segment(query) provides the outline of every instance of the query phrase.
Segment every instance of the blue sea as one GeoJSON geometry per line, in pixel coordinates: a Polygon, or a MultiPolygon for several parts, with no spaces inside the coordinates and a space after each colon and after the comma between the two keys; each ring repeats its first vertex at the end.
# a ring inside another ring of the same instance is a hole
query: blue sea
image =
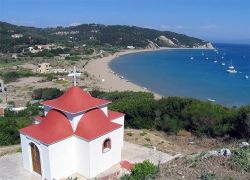
{"type": "Polygon", "coordinates": [[[213,50],[183,49],[164,50],[160,51],[144,52],[124,55],[111,62],[110,66],[113,71],[133,82],[148,89],[164,96],[173,96],[190,97],[204,100],[213,99],[217,103],[229,106],[238,106],[248,104],[250,103],[250,45],[224,44],[213,44],[217,51],[213,50]],[[231,74],[226,71],[231,64],[231,61],[237,72],[236,74],[231,74]],[[222,63],[226,63],[223,67],[222,63]]]}

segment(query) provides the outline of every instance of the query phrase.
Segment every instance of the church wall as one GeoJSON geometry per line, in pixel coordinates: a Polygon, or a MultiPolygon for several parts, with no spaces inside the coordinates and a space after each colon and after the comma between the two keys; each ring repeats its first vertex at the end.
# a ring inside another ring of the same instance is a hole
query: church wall
{"type": "Polygon", "coordinates": [[[29,138],[22,134],[20,134],[21,141],[22,153],[23,167],[33,173],[35,173],[33,170],[32,160],[30,143],[34,143],[37,147],[39,150],[40,155],[41,171],[42,175],[42,179],[46,179],[45,178],[49,179],[50,175],[49,160],[49,158],[48,147],[33,140],[29,138]]]}
{"type": "Polygon", "coordinates": [[[123,142],[122,135],[123,137],[123,128],[119,128],[94,140],[90,142],[90,178],[92,178],[96,176],[102,172],[108,169],[112,166],[120,162],[121,160],[121,150],[123,142]],[[103,142],[108,138],[110,138],[111,142],[111,149],[108,151],[103,153],[102,150],[103,142]]]}
{"type": "Polygon", "coordinates": [[[75,137],[76,143],[76,147],[75,145],[76,151],[76,156],[77,154],[76,163],[77,167],[76,172],[77,172],[85,177],[89,177],[90,175],[90,171],[89,164],[90,166],[89,146],[89,142],[86,141],[78,137],[75,137]]]}
{"type": "MultiPolygon", "coordinates": [[[[112,122],[122,125],[122,140],[124,140],[124,116],[117,118],[113,120],[112,121],[112,122]]],[[[122,141],[122,147],[124,143],[122,141]]]]}
{"type": "Polygon", "coordinates": [[[48,106],[44,105],[44,116],[46,116],[48,112],[52,109],[54,109],[48,106]]]}
{"type": "Polygon", "coordinates": [[[65,178],[72,174],[76,172],[76,164],[75,141],[75,137],[73,136],[66,139],[56,143],[49,146],[49,154],[50,160],[49,158],[51,171],[51,177],[48,179],[52,179],[54,178],[56,179],[65,178]]]}
{"type": "Polygon", "coordinates": [[[68,113],[64,113],[70,121],[71,124],[74,131],[76,130],[77,125],[79,121],[83,115],[84,114],[82,111],[81,113],[73,114],[68,113]]]}
{"type": "Polygon", "coordinates": [[[124,126],[124,116],[117,118],[112,120],[112,122],[119,124],[123,126],[124,126]]]}
{"type": "Polygon", "coordinates": [[[103,105],[105,106],[101,106],[100,108],[104,113],[107,117],[108,113],[108,109],[107,105],[103,105]]]}

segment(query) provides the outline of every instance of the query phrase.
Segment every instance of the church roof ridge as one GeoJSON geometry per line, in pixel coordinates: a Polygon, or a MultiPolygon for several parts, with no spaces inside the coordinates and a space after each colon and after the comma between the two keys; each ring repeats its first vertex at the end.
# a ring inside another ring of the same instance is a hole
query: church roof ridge
{"type": "Polygon", "coordinates": [[[93,97],[87,92],[81,89],[81,88],[77,86],[73,86],[70,88],[64,93],[59,97],[55,99],[41,102],[42,105],[48,106],[61,111],[66,112],[73,114],[75,114],[92,109],[111,103],[111,101],[101,99],[93,97]]]}

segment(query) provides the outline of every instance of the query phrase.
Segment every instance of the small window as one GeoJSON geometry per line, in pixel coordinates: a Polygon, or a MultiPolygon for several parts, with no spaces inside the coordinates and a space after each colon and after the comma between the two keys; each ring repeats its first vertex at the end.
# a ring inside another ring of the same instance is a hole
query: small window
{"type": "Polygon", "coordinates": [[[102,149],[103,153],[108,152],[111,148],[111,140],[110,139],[106,139],[103,143],[103,145],[102,149]]]}

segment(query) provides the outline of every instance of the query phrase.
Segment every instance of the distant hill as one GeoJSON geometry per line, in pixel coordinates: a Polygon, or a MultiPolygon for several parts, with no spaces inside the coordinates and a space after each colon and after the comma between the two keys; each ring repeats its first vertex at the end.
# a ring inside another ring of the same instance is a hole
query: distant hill
{"type": "Polygon", "coordinates": [[[22,49],[35,44],[39,44],[56,43],[68,46],[82,45],[84,44],[94,46],[102,45],[111,46],[122,47],[133,46],[137,48],[169,47],[205,47],[210,48],[213,46],[208,42],[206,42],[200,39],[168,31],[162,31],[151,29],[138,27],[134,26],[118,25],[87,24],[82,24],[82,25],[66,27],[46,28],[40,28],[20,26],[15,25],[4,22],[0,22],[0,52],[20,52],[22,49]]]}

